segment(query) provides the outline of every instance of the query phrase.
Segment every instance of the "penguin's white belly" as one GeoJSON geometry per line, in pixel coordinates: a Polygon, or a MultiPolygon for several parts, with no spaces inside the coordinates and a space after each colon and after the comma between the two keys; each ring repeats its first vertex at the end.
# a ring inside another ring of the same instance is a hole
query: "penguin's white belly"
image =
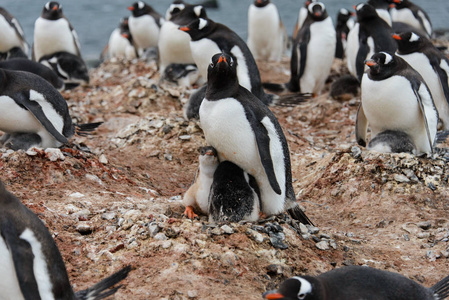
{"type": "Polygon", "coordinates": [[[310,40],[307,46],[307,51],[306,64],[303,75],[300,80],[301,93],[312,93],[319,94],[324,85],[327,78],[330,72],[335,53],[336,45],[336,33],[331,18],[328,18],[323,21],[313,23],[310,27],[310,40]]]}
{"type": "MultiPolygon", "coordinates": [[[[428,59],[424,54],[420,53],[412,53],[407,55],[398,55],[406,60],[415,70],[419,72],[428,86],[431,92],[434,102],[439,114],[439,116],[443,121],[445,130],[449,130],[449,106],[444,93],[438,74],[434,70],[431,65],[428,59]]],[[[447,66],[445,72],[449,71],[446,61],[442,60],[442,69],[447,66]]]]}
{"type": "Polygon", "coordinates": [[[346,50],[347,64],[349,71],[353,76],[357,77],[356,66],[356,60],[359,47],[359,40],[358,38],[359,34],[359,30],[360,24],[356,23],[353,28],[349,31],[348,35],[347,40],[346,50]]]}
{"type": "Polygon", "coordinates": [[[129,41],[120,34],[120,29],[116,28],[111,34],[108,44],[109,52],[109,56],[112,57],[126,57],[126,50],[129,45],[130,45],[129,41]]]}
{"type": "Polygon", "coordinates": [[[250,91],[252,90],[251,81],[251,80],[246,60],[243,53],[241,49],[236,45],[231,49],[231,53],[236,57],[238,63],[237,68],[237,73],[239,84],[250,91]]]}
{"type": "Polygon", "coordinates": [[[252,4],[249,9],[248,14],[248,45],[255,59],[279,61],[282,55],[284,42],[283,40],[284,36],[282,30],[278,12],[276,6],[271,3],[261,9],[252,4]]]}
{"type": "Polygon", "coordinates": [[[193,63],[195,62],[193,58],[192,53],[190,46],[190,38],[188,34],[178,29],[179,25],[169,21],[167,21],[161,26],[158,44],[159,51],[160,69],[161,74],[163,73],[165,68],[170,64],[174,63],[187,64],[193,63]]]}
{"type": "Polygon", "coordinates": [[[208,214],[209,206],[209,196],[211,187],[213,180],[213,174],[210,175],[210,176],[203,174],[202,175],[200,170],[200,175],[198,179],[196,179],[200,181],[200,184],[196,194],[196,202],[201,211],[205,214],[208,214]]]}
{"type": "Polygon", "coordinates": [[[66,20],[62,18],[54,21],[50,21],[42,18],[38,18],[35,23],[34,36],[34,50],[36,62],[43,56],[63,51],[78,55],[76,45],[72,33],[66,20]]]}
{"type": "Polygon", "coordinates": [[[220,161],[228,160],[236,164],[246,172],[255,177],[259,187],[263,204],[263,211],[269,214],[275,214],[284,211],[285,191],[285,170],[282,146],[277,135],[273,132],[274,128],[267,116],[262,122],[267,129],[270,140],[270,149],[275,173],[277,181],[281,189],[281,194],[279,195],[274,192],[269,182],[259,154],[256,138],[253,130],[245,114],[244,108],[236,99],[230,98],[227,98],[216,101],[210,101],[204,98],[199,111],[201,126],[204,132],[207,142],[217,150],[220,161]]]}
{"type": "Polygon", "coordinates": [[[19,47],[23,48],[23,45],[16,32],[14,28],[8,23],[4,17],[0,15],[0,52],[6,52],[10,50],[11,48],[15,47],[19,47]]]}
{"type": "Polygon", "coordinates": [[[157,47],[160,29],[155,20],[152,16],[148,15],[144,15],[139,17],[132,17],[134,16],[129,17],[129,27],[132,35],[135,42],[139,48],[144,49],[152,47],[157,47]]]}
{"type": "Polygon", "coordinates": [[[390,11],[391,17],[394,23],[395,22],[402,22],[410,25],[415,28],[424,30],[426,29],[422,28],[420,23],[418,19],[416,19],[411,10],[407,9],[400,9],[392,8],[390,11]]]}
{"type": "Polygon", "coordinates": [[[2,280],[1,278],[0,283],[0,300],[8,300],[15,299],[20,300],[24,299],[17,278],[12,256],[2,236],[0,236],[0,267],[2,280]]]}
{"type": "Polygon", "coordinates": [[[207,78],[207,70],[213,56],[214,55],[222,52],[215,42],[206,38],[204,38],[198,41],[190,41],[190,45],[193,57],[194,60],[203,78],[207,78]]]}
{"type": "MultiPolygon", "coordinates": [[[[368,79],[366,72],[363,77],[361,86],[362,92],[362,104],[365,115],[372,130],[373,137],[379,133],[386,130],[396,130],[405,132],[410,136],[419,152],[425,152],[430,153],[430,149],[423,117],[417,100],[409,81],[405,78],[401,76],[393,76],[387,79],[380,81],[373,81],[368,79]]],[[[428,116],[429,128],[431,132],[432,144],[435,137],[436,131],[436,122],[428,116]]],[[[430,114],[432,109],[428,102],[429,99],[423,99],[423,103],[426,113],[430,114]]]]}

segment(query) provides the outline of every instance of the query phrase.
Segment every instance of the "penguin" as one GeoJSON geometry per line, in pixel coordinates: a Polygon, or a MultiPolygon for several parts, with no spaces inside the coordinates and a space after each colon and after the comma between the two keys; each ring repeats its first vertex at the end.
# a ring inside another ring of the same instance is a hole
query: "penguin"
{"type": "Polygon", "coordinates": [[[291,300],[303,299],[306,300],[331,300],[366,299],[375,299],[380,300],[384,299],[407,300],[429,300],[444,299],[449,296],[449,276],[444,278],[432,287],[427,288],[412,280],[398,273],[381,270],[365,266],[349,266],[335,269],[316,276],[296,276],[288,279],[281,283],[278,290],[270,291],[264,293],[262,297],[266,299],[291,300]]]}
{"type": "Polygon", "coordinates": [[[393,24],[391,16],[389,12],[390,2],[392,0],[368,0],[366,3],[374,7],[379,17],[385,21],[391,28],[393,24]]]}
{"type": "Polygon", "coordinates": [[[40,63],[56,72],[59,77],[63,80],[65,84],[65,88],[75,87],[81,84],[84,85],[89,83],[89,76],[88,69],[83,59],[77,56],[67,52],[57,52],[50,55],[46,55],[42,57],[39,61],[40,63]]]}
{"type": "Polygon", "coordinates": [[[392,29],[384,20],[380,18],[373,6],[363,3],[353,7],[356,9],[357,17],[357,21],[355,25],[348,35],[346,54],[348,67],[349,71],[353,76],[357,77],[360,81],[365,70],[365,66],[364,61],[370,57],[376,52],[384,51],[387,52],[395,52],[398,46],[392,36],[392,29]]]}
{"type": "Polygon", "coordinates": [[[107,52],[109,58],[115,57],[122,58],[126,58],[127,60],[131,60],[138,57],[137,49],[134,44],[133,38],[130,32],[128,22],[128,18],[126,17],[121,20],[118,28],[114,29],[110,36],[107,46],[107,52]]]}
{"type": "Polygon", "coordinates": [[[39,144],[34,146],[45,148],[55,148],[67,143],[69,138],[75,134],[75,131],[80,132],[91,131],[97,127],[102,123],[93,123],[78,125],[73,124],[71,119],[66,101],[62,96],[53,86],[40,76],[28,72],[0,69],[0,82],[2,82],[0,89],[0,101],[2,108],[0,112],[0,130],[8,134],[23,133],[33,133],[38,134],[41,140],[39,144]]]}
{"type": "Polygon", "coordinates": [[[17,58],[21,58],[28,59],[28,55],[19,47],[14,47],[9,50],[10,51],[4,52],[0,52],[0,61],[8,60],[10,59],[17,58]]]}
{"type": "Polygon", "coordinates": [[[62,79],[58,77],[58,75],[51,69],[37,62],[28,59],[18,58],[14,58],[4,61],[0,61],[0,68],[5,69],[11,70],[24,71],[36,74],[48,81],[55,88],[60,91],[64,89],[64,83],[62,79]]]}
{"type": "Polygon", "coordinates": [[[259,219],[259,192],[255,178],[249,175],[238,166],[230,161],[222,161],[218,166],[213,175],[213,181],[210,189],[209,200],[209,222],[213,222],[217,223],[224,222],[256,221],[259,219]]]}
{"type": "Polygon", "coordinates": [[[199,213],[207,215],[209,211],[209,195],[215,171],[219,164],[219,162],[216,149],[210,146],[200,148],[199,162],[199,166],[193,183],[185,193],[183,199],[183,203],[185,207],[184,215],[191,219],[193,219],[198,216],[197,213],[199,213]]]}
{"type": "Polygon", "coordinates": [[[357,112],[356,127],[356,138],[359,145],[366,146],[366,138],[367,126],[370,125],[372,138],[376,137],[381,132],[387,130],[401,131],[408,135],[415,146],[414,154],[419,155],[425,153],[429,154],[433,153],[438,121],[438,113],[434,104],[431,93],[421,75],[415,70],[403,59],[392,53],[380,52],[374,54],[365,64],[370,68],[363,76],[361,84],[361,103],[357,112]]]}
{"type": "Polygon", "coordinates": [[[139,1],[128,7],[132,14],[129,18],[129,28],[135,42],[138,48],[139,55],[143,53],[146,49],[150,48],[157,47],[158,43],[159,34],[160,28],[164,21],[163,17],[159,14],[149,5],[142,1],[139,1]]]}
{"type": "Polygon", "coordinates": [[[189,34],[191,38],[190,44],[194,60],[203,78],[207,78],[207,72],[212,56],[217,53],[223,52],[230,53],[239,62],[237,72],[240,85],[252,92],[256,97],[263,101],[267,105],[273,102],[274,95],[266,94],[262,87],[259,70],[252,54],[245,42],[233,31],[224,25],[205,18],[198,18],[186,26],[181,26],[179,29],[189,34]]]}
{"type": "Polygon", "coordinates": [[[306,224],[312,224],[310,220],[298,206],[292,184],[291,168],[288,145],[279,122],[271,111],[251,92],[239,84],[237,72],[237,67],[239,60],[234,59],[229,53],[218,53],[213,56],[208,68],[208,83],[205,97],[201,104],[199,112],[200,121],[207,143],[216,149],[220,161],[229,160],[254,177],[260,192],[261,205],[260,209],[263,214],[270,215],[279,214],[286,210],[296,219],[306,224]]]}
{"type": "Polygon", "coordinates": [[[281,59],[287,45],[288,39],[287,33],[281,19],[276,5],[270,2],[270,0],[255,0],[253,4],[250,5],[248,12],[248,35],[247,44],[253,56],[257,60],[279,62],[281,59]]]}
{"type": "Polygon", "coordinates": [[[412,140],[409,135],[404,132],[392,130],[386,130],[376,135],[368,144],[368,150],[375,151],[383,153],[408,153],[413,154],[416,148],[412,140]]]}
{"type": "Polygon", "coordinates": [[[349,32],[354,26],[355,22],[350,11],[344,8],[341,8],[337,16],[337,21],[335,29],[336,29],[336,35],[337,39],[335,55],[336,58],[343,59],[347,42],[347,36],[349,32]]]}
{"type": "Polygon", "coordinates": [[[18,132],[20,133],[5,133],[0,139],[0,145],[4,148],[11,149],[15,151],[23,149],[28,149],[32,147],[37,147],[42,141],[41,137],[35,133],[24,133],[18,132]]]}
{"type": "Polygon", "coordinates": [[[29,48],[28,44],[25,39],[24,32],[20,24],[16,18],[10,14],[7,10],[0,6],[0,52],[9,52],[12,48],[17,47],[21,49],[23,53],[28,54],[29,48]]]}
{"type": "Polygon", "coordinates": [[[162,25],[160,31],[158,43],[159,57],[159,67],[161,74],[164,74],[165,68],[171,64],[184,64],[189,65],[195,63],[190,46],[190,36],[182,31],[178,30],[179,26],[184,26],[199,18],[208,18],[205,9],[199,5],[192,5],[185,3],[182,1],[175,1],[168,9],[166,13],[166,21],[162,25]]]}
{"type": "Polygon", "coordinates": [[[122,286],[112,287],[127,277],[131,270],[131,266],[127,266],[98,283],[85,290],[74,292],[70,283],[63,259],[50,233],[42,221],[17,198],[6,189],[4,184],[0,180],[0,266],[2,266],[2,279],[0,283],[0,293],[3,299],[71,299],[75,300],[102,299],[114,293],[122,286]]]}
{"type": "Polygon", "coordinates": [[[298,17],[293,30],[292,39],[295,40],[299,31],[301,28],[308,15],[308,7],[311,3],[318,2],[318,0],[306,0],[304,3],[304,4],[300,9],[298,13],[298,17]]]}
{"type": "Polygon", "coordinates": [[[336,32],[331,17],[329,16],[323,3],[319,2],[315,2],[308,5],[308,15],[301,28],[293,44],[291,60],[290,64],[291,72],[290,82],[282,85],[276,84],[264,83],[264,87],[270,90],[277,91],[283,91],[286,89],[291,92],[310,93],[314,95],[319,95],[324,86],[331,69],[336,49],[336,32]]]}
{"type": "Polygon", "coordinates": [[[169,81],[177,84],[178,86],[187,88],[190,87],[198,81],[200,77],[199,71],[195,64],[169,64],[161,77],[169,81]]]}
{"type": "Polygon", "coordinates": [[[358,79],[353,76],[349,74],[345,74],[334,81],[331,85],[329,95],[333,99],[339,101],[348,101],[358,96],[360,88],[360,83],[358,79]]]}
{"type": "Polygon", "coordinates": [[[391,6],[390,11],[391,17],[394,22],[401,22],[406,23],[412,26],[417,29],[425,32],[428,38],[432,37],[433,30],[431,21],[429,17],[425,11],[420,7],[412,2],[408,0],[390,0],[393,2],[391,6]]]}
{"type": "Polygon", "coordinates": [[[430,90],[441,120],[442,121],[444,130],[449,130],[449,88],[448,84],[449,76],[449,60],[446,55],[435,47],[430,40],[413,32],[405,32],[407,33],[395,34],[392,36],[397,42],[398,46],[397,55],[401,57],[411,65],[415,70],[419,72],[427,84],[430,90]]]}
{"type": "Polygon", "coordinates": [[[63,14],[62,7],[58,2],[52,1],[51,2],[47,2],[43,8],[41,15],[35,22],[34,31],[34,42],[32,52],[33,60],[38,61],[44,56],[53,54],[57,52],[68,52],[81,58],[80,45],[77,33],[69,21],[63,14]]]}

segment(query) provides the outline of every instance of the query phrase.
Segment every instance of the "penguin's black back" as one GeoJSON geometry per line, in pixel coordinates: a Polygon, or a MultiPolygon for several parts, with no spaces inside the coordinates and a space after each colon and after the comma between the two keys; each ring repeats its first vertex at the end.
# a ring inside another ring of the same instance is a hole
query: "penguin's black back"
{"type": "Polygon", "coordinates": [[[41,249],[46,259],[48,271],[53,288],[53,293],[56,299],[76,299],[71,287],[63,259],[49,231],[38,217],[24,205],[13,195],[7,191],[3,183],[0,180],[0,231],[4,232],[6,230],[17,233],[17,239],[28,228],[32,231],[37,240],[41,243],[42,247],[41,249]]]}
{"type": "Polygon", "coordinates": [[[379,16],[371,18],[364,18],[357,21],[360,23],[359,32],[359,38],[365,41],[368,37],[372,37],[374,41],[375,45],[374,52],[378,52],[382,51],[389,52],[395,52],[397,48],[397,45],[395,41],[392,37],[392,28],[383,20],[379,16]]]}

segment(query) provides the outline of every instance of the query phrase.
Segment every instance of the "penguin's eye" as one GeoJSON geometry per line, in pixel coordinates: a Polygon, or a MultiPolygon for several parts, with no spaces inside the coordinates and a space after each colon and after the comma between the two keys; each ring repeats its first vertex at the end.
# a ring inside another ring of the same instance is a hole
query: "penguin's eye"
{"type": "Polygon", "coordinates": [[[210,66],[212,69],[214,67],[214,63],[211,63],[210,66]]]}
{"type": "Polygon", "coordinates": [[[305,299],[306,295],[307,294],[299,294],[298,297],[298,299],[305,299]]]}

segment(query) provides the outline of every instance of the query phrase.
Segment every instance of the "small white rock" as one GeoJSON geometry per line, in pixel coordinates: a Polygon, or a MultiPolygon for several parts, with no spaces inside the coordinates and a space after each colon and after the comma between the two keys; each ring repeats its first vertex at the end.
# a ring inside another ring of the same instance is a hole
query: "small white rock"
{"type": "Polygon", "coordinates": [[[105,155],[103,154],[101,154],[99,158],[99,162],[103,164],[107,164],[108,162],[108,161],[105,155]]]}
{"type": "Polygon", "coordinates": [[[80,198],[85,197],[85,195],[78,192],[77,192],[70,194],[69,197],[76,198],[80,198]]]}
{"type": "Polygon", "coordinates": [[[65,158],[63,154],[60,149],[56,148],[47,148],[46,150],[45,148],[46,157],[51,161],[64,160],[65,158]]]}

